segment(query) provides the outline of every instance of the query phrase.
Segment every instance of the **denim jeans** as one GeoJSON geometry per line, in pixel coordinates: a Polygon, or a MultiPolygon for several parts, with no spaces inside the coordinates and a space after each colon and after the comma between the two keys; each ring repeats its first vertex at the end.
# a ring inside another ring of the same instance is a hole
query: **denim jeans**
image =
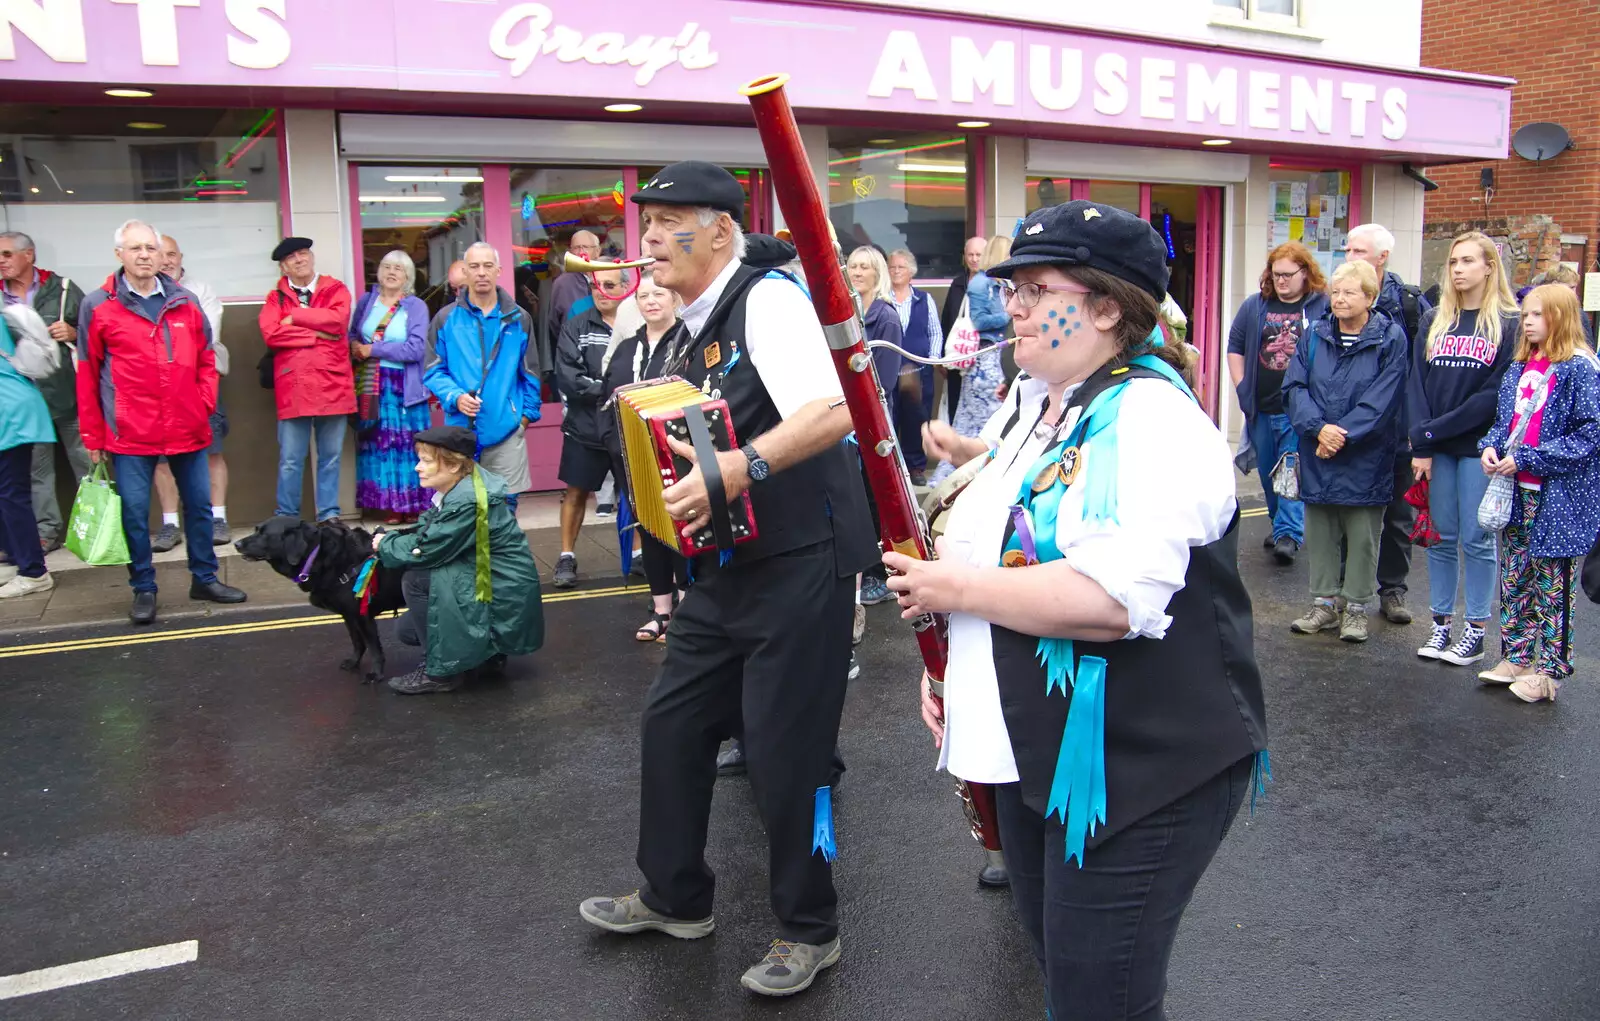
{"type": "MultiPolygon", "coordinates": [[[[213,525],[208,454],[203,450],[166,456],[179,492],[188,566],[195,580],[203,584],[215,583],[218,564],[212,545],[213,525]]],[[[152,478],[159,456],[115,455],[113,465],[118,494],[122,502],[122,521],[130,557],[129,570],[130,585],[135,592],[156,592],[157,586],[152,557],[149,523],[152,478]]]]}
{"type": "Polygon", "coordinates": [[[1257,453],[1258,470],[1265,494],[1267,512],[1272,521],[1274,539],[1287,537],[1302,545],[1304,540],[1304,506],[1302,501],[1280,498],[1272,489],[1271,472],[1285,453],[1298,451],[1298,440],[1286,414],[1258,414],[1249,425],[1251,442],[1257,453]]]}
{"type": "Polygon", "coordinates": [[[1448,617],[1454,614],[1457,600],[1457,583],[1464,561],[1466,618],[1481,623],[1490,617],[1492,596],[1497,582],[1497,555],[1495,534],[1484,531],[1478,524],[1478,510],[1489,483],[1478,458],[1437,455],[1432,458],[1432,478],[1429,485],[1429,508],[1441,541],[1427,549],[1430,589],[1430,610],[1435,616],[1448,617]]]}
{"type": "Polygon", "coordinates": [[[1155,1021],[1163,1020],[1167,969],[1179,923],[1197,885],[1227,833],[1248,790],[1252,758],[1246,757],[1175,801],[1127,827],[1085,854],[1082,865],[1065,861],[1065,830],[1059,821],[1048,821],[1023,803],[1016,783],[995,786],[997,815],[1014,902],[1045,979],[1046,999],[1054,1018],[1076,1021],[1155,1021]]]}
{"type": "Polygon", "coordinates": [[[341,457],[346,428],[346,415],[292,417],[278,421],[279,455],[275,513],[280,516],[301,517],[304,467],[314,431],[316,444],[315,488],[316,522],[339,517],[339,493],[341,457]]]}
{"type": "MultiPolygon", "coordinates": [[[[31,486],[30,473],[33,446],[22,444],[0,451],[0,547],[17,567],[20,575],[31,578],[43,577],[46,571],[30,497],[31,486]]],[[[53,452],[53,444],[38,445],[53,452]]]]}

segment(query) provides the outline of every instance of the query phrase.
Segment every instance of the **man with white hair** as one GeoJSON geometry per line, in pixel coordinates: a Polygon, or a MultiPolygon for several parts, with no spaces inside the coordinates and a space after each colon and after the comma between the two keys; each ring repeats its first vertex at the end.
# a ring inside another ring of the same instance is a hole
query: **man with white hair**
{"type": "MultiPolygon", "coordinates": [[[[1406,404],[1402,401],[1398,426],[1403,439],[1394,464],[1393,499],[1385,511],[1380,542],[1377,578],[1382,613],[1391,623],[1408,624],[1414,616],[1405,604],[1412,549],[1410,535],[1417,511],[1404,498],[1415,479],[1412,472],[1406,404]]],[[[1377,223],[1357,225],[1347,234],[1346,261],[1366,261],[1375,269],[1380,281],[1380,291],[1374,307],[1403,328],[1408,342],[1408,365],[1410,356],[1409,346],[1421,340],[1418,333],[1421,316],[1432,307],[1416,286],[1408,285],[1386,266],[1396,241],[1391,231],[1377,223]]]]}
{"type": "MultiPolygon", "coordinates": [[[[33,308],[47,325],[51,338],[63,347],[57,371],[36,384],[45,399],[59,443],[77,480],[81,480],[92,467],[80,440],[74,365],[70,353],[75,343],[83,292],[74,281],[36,266],[35,242],[26,234],[14,231],[0,232],[0,301],[7,305],[22,304],[33,308]]],[[[35,443],[31,455],[31,501],[43,550],[47,553],[60,547],[65,535],[65,524],[56,493],[56,443],[35,443]]]]}
{"type": "MultiPolygon", "coordinates": [[[[564,271],[553,281],[545,308],[544,337],[551,350],[544,363],[550,365],[555,365],[554,350],[558,345],[561,332],[571,315],[587,306],[591,291],[589,275],[585,273],[564,271]]],[[[571,235],[567,250],[577,257],[589,260],[597,259],[601,252],[601,241],[597,234],[587,229],[579,229],[571,235]]]]}
{"type": "Polygon", "coordinates": [[[218,380],[210,325],[193,294],[159,271],[162,239],[153,226],[131,219],[114,233],[115,255],[123,267],[84,300],[79,321],[77,392],[82,439],[92,461],[99,464],[110,454],[122,503],[122,524],[130,556],[129,575],[134,598],[129,620],[136,625],[148,625],[155,619],[157,590],[148,523],[153,472],[160,457],[168,459],[182,502],[192,599],[224,603],[243,603],[246,594],[217,580],[218,561],[212,548],[213,522],[205,449],[211,444],[210,416],[217,406],[218,380]]]}
{"type": "MultiPolygon", "coordinates": [[[[666,659],[647,696],[642,725],[638,863],[646,883],[633,895],[590,898],[579,907],[582,919],[618,935],[654,930],[690,940],[712,933],[714,880],[704,858],[719,742],[742,732],[751,787],[768,836],[771,901],[779,929],[763,959],[744,973],[740,984],[759,995],[783,996],[801,992],[839,958],[837,897],[832,878],[831,770],[847,679],[856,574],[878,560],[858,466],[843,443],[852,426],[822,328],[804,291],[790,278],[744,262],[743,191],[730,172],[705,162],[687,161],[667,167],[635,194],[657,284],[678,293],[685,304],[664,368],[727,402],[736,444],[696,467],[664,493],[667,512],[685,531],[721,538],[693,560],[695,580],[667,628],[666,659]],[[728,505],[748,494],[758,536],[734,545],[728,505]]],[[[694,447],[672,441],[677,455],[696,463],[694,447]]]]}
{"type": "Polygon", "coordinates": [[[542,415],[537,352],[532,348],[532,319],[499,284],[499,253],[485,242],[476,242],[464,254],[466,283],[452,304],[440,310],[430,323],[423,359],[425,384],[441,403],[447,423],[474,430],[478,437],[480,466],[505,480],[509,503],[515,511],[518,495],[531,487],[525,430],[542,415]]]}

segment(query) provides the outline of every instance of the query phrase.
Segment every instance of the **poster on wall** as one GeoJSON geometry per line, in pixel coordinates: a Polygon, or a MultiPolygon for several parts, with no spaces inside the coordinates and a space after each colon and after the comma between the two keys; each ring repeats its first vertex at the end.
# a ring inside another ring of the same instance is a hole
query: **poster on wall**
{"type": "Polygon", "coordinates": [[[1271,223],[1269,235],[1269,248],[1275,248],[1292,240],[1290,225],[1291,221],[1285,217],[1276,217],[1271,223]]]}
{"type": "Polygon", "coordinates": [[[1291,196],[1289,213],[1293,216],[1307,216],[1308,192],[1308,184],[1304,182],[1290,182],[1291,196]]]}
{"type": "Polygon", "coordinates": [[[1289,226],[1290,240],[1301,242],[1305,241],[1305,229],[1306,221],[1304,217],[1294,217],[1289,220],[1289,226]]]}
{"type": "Polygon", "coordinates": [[[1273,210],[1273,216],[1278,217],[1291,215],[1291,192],[1290,185],[1286,182],[1272,182],[1271,187],[1273,210]]]}

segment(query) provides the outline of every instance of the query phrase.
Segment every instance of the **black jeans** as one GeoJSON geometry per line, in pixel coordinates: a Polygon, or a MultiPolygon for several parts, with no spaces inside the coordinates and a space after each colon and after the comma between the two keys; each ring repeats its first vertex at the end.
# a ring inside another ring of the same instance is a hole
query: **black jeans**
{"type": "Polygon", "coordinates": [[[1412,548],[1410,536],[1416,517],[1416,509],[1405,501],[1405,494],[1414,482],[1411,466],[1412,456],[1410,450],[1402,450],[1394,463],[1393,496],[1385,510],[1380,538],[1377,574],[1377,586],[1380,594],[1394,591],[1407,592],[1407,579],[1411,564],[1412,548]]]}
{"type": "Polygon", "coordinates": [[[1065,829],[1024,805],[1016,783],[996,786],[997,813],[1013,897],[1045,978],[1047,999],[1058,1021],[1159,1021],[1163,1020],[1167,968],[1179,924],[1196,886],[1226,834],[1248,790],[1252,761],[1248,756],[1195,789],[1087,851],[1083,866],[1065,861],[1065,829]]]}

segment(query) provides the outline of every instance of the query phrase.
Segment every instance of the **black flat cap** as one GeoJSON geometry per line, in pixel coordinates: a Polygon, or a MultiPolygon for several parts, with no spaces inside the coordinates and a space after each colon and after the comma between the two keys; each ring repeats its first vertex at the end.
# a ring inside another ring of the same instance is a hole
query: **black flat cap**
{"type": "Polygon", "coordinates": [[[475,432],[460,426],[443,425],[426,429],[414,434],[414,442],[426,444],[455,452],[470,458],[474,458],[477,450],[477,436],[475,432]]]}
{"type": "Polygon", "coordinates": [[[797,258],[797,249],[790,243],[774,236],[760,233],[746,234],[746,253],[743,260],[747,265],[769,269],[781,269],[797,258]]]}
{"type": "Polygon", "coordinates": [[[1077,200],[1038,210],[1025,219],[1014,240],[1009,259],[986,271],[990,277],[1008,278],[1021,268],[1040,265],[1079,266],[1100,270],[1134,284],[1161,302],[1169,284],[1166,243],[1149,223],[1135,215],[1112,206],[1081,200],[1077,200]]]}
{"type": "Polygon", "coordinates": [[[311,239],[302,237],[285,237],[273,250],[271,256],[272,261],[279,262],[296,252],[312,248],[314,243],[311,239]]]}
{"type": "Polygon", "coordinates": [[[703,161],[687,160],[666,167],[630,198],[636,204],[663,204],[687,206],[703,206],[727,212],[736,219],[743,217],[745,194],[737,179],[724,168],[703,161]]]}

